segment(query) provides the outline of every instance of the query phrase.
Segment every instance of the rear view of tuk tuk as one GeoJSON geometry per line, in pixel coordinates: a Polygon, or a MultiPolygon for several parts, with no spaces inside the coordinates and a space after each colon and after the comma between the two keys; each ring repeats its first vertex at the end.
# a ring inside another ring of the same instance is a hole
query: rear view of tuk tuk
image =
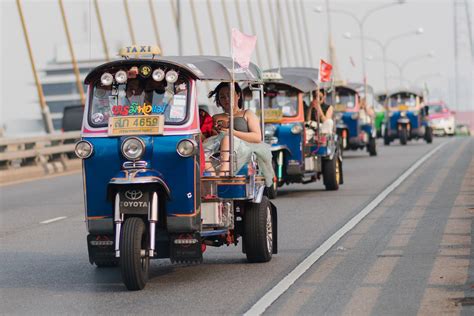
{"type": "Polygon", "coordinates": [[[366,149],[370,156],[377,156],[376,139],[375,118],[371,112],[373,107],[371,105],[373,98],[372,88],[368,85],[352,83],[354,84],[338,84],[332,92],[327,95],[328,103],[335,105],[336,130],[341,142],[341,147],[345,150],[351,150],[366,149]],[[366,104],[362,105],[363,101],[366,104]]]}
{"type": "Polygon", "coordinates": [[[399,139],[401,145],[406,145],[409,140],[416,139],[423,139],[428,143],[432,143],[433,137],[433,131],[428,116],[428,108],[423,103],[423,97],[422,93],[403,89],[388,94],[385,101],[387,109],[384,138],[384,144],[389,145],[394,139],[399,139]]]}
{"type": "MultiPolygon", "coordinates": [[[[292,183],[312,183],[322,178],[327,190],[337,190],[343,182],[342,167],[342,159],[339,149],[337,136],[332,130],[323,131],[319,122],[306,120],[306,114],[312,99],[312,92],[318,89],[318,70],[314,68],[287,67],[278,69],[271,69],[264,72],[265,84],[265,141],[272,145],[273,163],[278,187],[292,183]]],[[[274,195],[276,195],[276,188],[274,188],[274,195]]]]}
{"type": "Polygon", "coordinates": [[[241,170],[219,175],[203,176],[205,162],[200,134],[196,84],[198,80],[223,82],[240,81],[258,86],[262,82],[259,68],[252,64],[248,70],[232,73],[232,59],[224,57],[157,57],[152,48],[145,47],[151,58],[124,54],[129,58],[103,64],[90,72],[85,81],[88,86],[88,99],[83,120],[82,139],[76,146],[76,154],[83,159],[83,174],[87,228],[88,232],[87,241],[90,262],[100,267],[120,265],[123,282],[130,291],[144,289],[148,279],[150,259],[169,258],[172,262],[200,263],[207,246],[237,245],[241,236],[243,240],[242,250],[250,262],[267,262],[277,250],[277,213],[275,207],[264,194],[265,182],[254,154],[241,170]]]}

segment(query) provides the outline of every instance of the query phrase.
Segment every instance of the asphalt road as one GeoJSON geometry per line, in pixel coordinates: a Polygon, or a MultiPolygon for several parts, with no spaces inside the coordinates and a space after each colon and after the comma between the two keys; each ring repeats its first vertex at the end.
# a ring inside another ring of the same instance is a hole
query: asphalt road
{"type": "Polygon", "coordinates": [[[285,186],[275,201],[279,214],[279,254],[274,256],[271,262],[263,264],[248,264],[239,247],[207,248],[202,265],[171,265],[168,260],[152,260],[150,281],[144,291],[128,292],[123,285],[117,268],[99,269],[88,264],[81,178],[79,174],[0,187],[1,208],[0,239],[0,310],[2,314],[179,314],[242,314],[248,311],[302,261],[359,212],[406,170],[439,144],[446,143],[411,175],[377,207],[315,263],[280,296],[269,305],[266,314],[363,314],[422,314],[459,313],[472,314],[474,272],[471,225],[474,212],[474,138],[469,138],[436,139],[432,145],[414,141],[403,147],[398,145],[384,146],[379,143],[379,156],[370,158],[366,152],[346,152],[344,159],[344,184],[339,191],[325,192],[322,183],[285,186]]]}

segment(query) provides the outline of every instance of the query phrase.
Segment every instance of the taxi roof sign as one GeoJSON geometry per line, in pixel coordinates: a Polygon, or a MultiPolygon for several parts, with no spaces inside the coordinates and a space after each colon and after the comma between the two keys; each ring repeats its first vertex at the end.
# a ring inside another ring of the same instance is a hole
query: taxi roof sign
{"type": "Polygon", "coordinates": [[[121,48],[119,52],[119,56],[126,58],[135,57],[135,58],[139,58],[148,56],[152,56],[161,55],[161,50],[158,46],[146,45],[131,45],[133,46],[129,46],[121,48]]]}
{"type": "Polygon", "coordinates": [[[283,79],[282,75],[278,72],[263,72],[262,75],[262,79],[265,80],[279,80],[283,79]]]}

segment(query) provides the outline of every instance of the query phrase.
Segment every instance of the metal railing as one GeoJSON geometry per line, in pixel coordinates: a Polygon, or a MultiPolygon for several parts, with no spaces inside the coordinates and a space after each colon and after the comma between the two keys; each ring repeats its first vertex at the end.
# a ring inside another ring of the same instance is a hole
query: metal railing
{"type": "MultiPolygon", "coordinates": [[[[80,131],[69,132],[30,137],[18,137],[12,138],[6,137],[0,138],[0,172],[4,175],[24,169],[32,168],[36,167],[42,170],[42,174],[47,174],[69,170],[71,169],[71,163],[74,162],[74,170],[78,166],[76,157],[74,153],[75,144],[80,138],[80,131]]],[[[28,177],[28,174],[23,174],[22,178],[28,177]]]]}

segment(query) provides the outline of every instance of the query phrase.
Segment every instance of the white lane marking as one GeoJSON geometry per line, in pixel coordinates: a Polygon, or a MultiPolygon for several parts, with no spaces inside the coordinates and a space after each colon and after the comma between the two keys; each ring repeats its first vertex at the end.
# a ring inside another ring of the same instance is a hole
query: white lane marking
{"type": "Polygon", "coordinates": [[[429,152],[408,169],[356,215],[351,219],[341,228],[330,237],[299,264],[285,277],[275,286],[258,300],[244,315],[260,315],[284,293],[288,290],[293,283],[298,279],[315,263],[340,240],[343,236],[353,228],[367,215],[373,210],[394,190],[423,163],[438,151],[438,150],[449,142],[444,142],[429,152]]]}
{"type": "Polygon", "coordinates": [[[40,222],[40,224],[47,224],[61,220],[68,218],[65,216],[60,216],[62,217],[58,217],[47,220],[40,222]]]}

